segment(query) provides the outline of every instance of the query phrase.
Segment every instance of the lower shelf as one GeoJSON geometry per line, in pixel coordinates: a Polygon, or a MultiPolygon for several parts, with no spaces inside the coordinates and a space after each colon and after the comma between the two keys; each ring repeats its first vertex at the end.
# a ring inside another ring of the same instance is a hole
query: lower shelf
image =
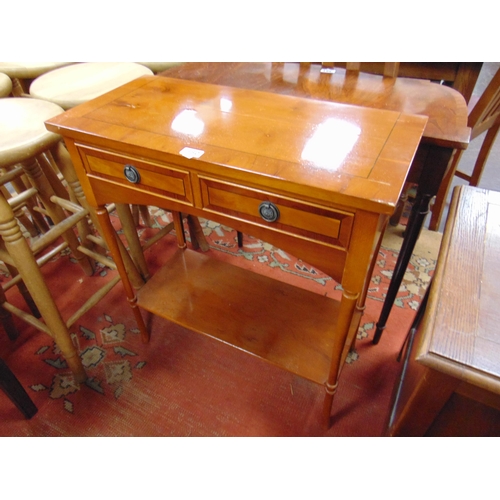
{"type": "Polygon", "coordinates": [[[339,305],[338,301],[298,288],[186,249],[177,251],[173,258],[153,276],[138,293],[138,304],[141,308],[189,329],[215,338],[314,382],[323,384],[328,376],[335,328],[339,305]]]}

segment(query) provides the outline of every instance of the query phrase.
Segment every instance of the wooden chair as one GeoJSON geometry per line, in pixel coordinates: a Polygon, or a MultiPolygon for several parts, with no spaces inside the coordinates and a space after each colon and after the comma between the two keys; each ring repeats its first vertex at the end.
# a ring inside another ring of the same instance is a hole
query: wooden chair
{"type": "Polygon", "coordinates": [[[17,378],[4,361],[0,357],[0,387],[3,391],[23,414],[28,419],[32,418],[38,411],[36,406],[31,399],[17,378]]]}
{"type": "Polygon", "coordinates": [[[357,62],[342,62],[338,63],[330,62],[321,62],[322,67],[321,72],[326,73],[330,73],[334,72],[336,67],[340,68],[344,68],[348,71],[359,72],[365,71],[374,74],[379,74],[385,77],[396,78],[398,75],[400,64],[399,62],[389,62],[379,63],[379,65],[366,67],[365,63],[357,62]]]}
{"type": "Polygon", "coordinates": [[[470,175],[458,170],[459,163],[464,150],[455,150],[434,202],[429,228],[434,231],[439,228],[443,211],[454,176],[464,179],[472,186],[478,185],[490,152],[498,133],[500,126],[500,68],[494,76],[475,105],[471,109],[468,118],[468,125],[471,129],[471,140],[475,139],[485,133],[484,140],[482,144],[472,172],[470,175]]]}

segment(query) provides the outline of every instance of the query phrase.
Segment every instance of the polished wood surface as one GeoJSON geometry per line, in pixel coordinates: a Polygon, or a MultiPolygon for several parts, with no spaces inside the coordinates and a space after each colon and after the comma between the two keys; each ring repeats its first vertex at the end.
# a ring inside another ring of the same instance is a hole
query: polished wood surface
{"type": "MultiPolygon", "coordinates": [[[[87,197],[96,208],[104,229],[112,227],[103,205],[109,202],[154,205],[173,211],[180,248],[187,247],[179,221],[181,212],[218,221],[275,245],[320,268],[343,284],[342,300],[324,309],[316,301],[297,299],[299,291],[289,295],[307,309],[302,314],[326,326],[315,333],[324,339],[318,352],[329,355],[317,373],[294,360],[303,360],[304,344],[282,333],[283,323],[272,317],[276,307],[260,307],[262,300],[278,301],[288,294],[266,279],[261,280],[228,265],[211,263],[185,249],[171,263],[171,269],[164,270],[172,287],[165,287],[165,279],[153,277],[139,292],[139,302],[122,274],[126,292],[145,341],[149,336],[137,304],[169,319],[235,345],[302,376],[307,376],[325,386],[325,415],[328,419],[342,363],[355,336],[366,296],[367,285],[383,229],[395,207],[426,124],[425,117],[201,83],[161,77],[143,77],[46,122],[48,129],[64,136],[87,197]],[[160,304],[181,293],[196,307],[166,308],[160,304]],[[248,323],[251,332],[242,340],[241,330],[246,309],[258,308],[261,314],[248,323]],[[277,220],[267,222],[259,213],[262,203],[274,205],[278,212],[277,220]],[[280,338],[280,355],[267,350],[273,338],[280,338]],[[215,316],[212,293],[201,293],[208,288],[214,292],[221,309],[215,316]],[[243,292],[261,287],[261,299],[243,292]],[[135,179],[125,179],[124,171],[136,170],[135,179]],[[222,298],[235,296],[235,309],[222,298]],[[236,281],[240,287],[238,297],[232,290],[236,281]],[[244,296],[250,303],[247,308],[240,307],[244,296]],[[223,320],[223,332],[216,326],[223,320]]],[[[108,232],[109,247],[113,247],[114,235],[108,232]]],[[[314,363],[306,353],[305,364],[314,363]]]]}
{"type": "Polygon", "coordinates": [[[419,114],[429,117],[422,141],[448,147],[467,148],[470,132],[467,126],[467,105],[462,95],[450,88],[427,81],[407,78],[383,78],[382,76],[355,72],[351,73],[340,70],[332,74],[321,73],[321,64],[301,63],[187,63],[161,73],[163,76],[270,92],[380,109],[391,110],[407,114],[419,114]]]}
{"type": "Polygon", "coordinates": [[[354,71],[337,71],[333,73],[321,73],[322,64],[300,63],[190,63],[165,71],[162,75],[189,80],[230,85],[241,88],[262,90],[268,92],[298,96],[400,112],[421,114],[428,117],[421,144],[413,161],[407,181],[417,184],[417,192],[403,242],[374,336],[373,343],[377,344],[380,340],[415,245],[429,210],[430,202],[437,193],[454,150],[467,148],[470,137],[470,130],[467,125],[467,107],[464,97],[456,90],[429,81],[404,78],[391,78],[354,71]]]}
{"type": "Polygon", "coordinates": [[[498,329],[500,317],[498,306],[500,295],[500,274],[498,270],[498,256],[500,249],[500,234],[498,222],[500,218],[500,193],[466,186],[459,186],[455,190],[427,306],[412,349],[407,352],[407,371],[399,382],[401,388],[395,398],[392,418],[387,432],[391,435],[424,435],[433,424],[454,393],[500,411],[500,335],[498,329]]]}

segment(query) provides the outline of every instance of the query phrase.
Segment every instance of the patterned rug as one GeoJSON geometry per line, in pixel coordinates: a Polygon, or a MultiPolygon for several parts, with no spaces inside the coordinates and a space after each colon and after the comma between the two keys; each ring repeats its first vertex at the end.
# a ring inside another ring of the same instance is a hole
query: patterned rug
{"type": "MultiPolygon", "coordinates": [[[[58,349],[50,337],[19,321],[20,338],[13,343],[2,334],[0,338],[0,353],[26,388],[40,411],[31,421],[24,420],[4,395],[0,394],[0,435],[94,435],[98,436],[161,435],[233,435],[381,435],[391,390],[398,368],[395,357],[434,270],[435,260],[416,255],[412,257],[381,343],[373,347],[371,340],[397,257],[397,250],[381,246],[368,294],[367,307],[361,322],[356,349],[349,354],[334,405],[339,410],[335,425],[325,434],[310,422],[322,399],[322,388],[222,344],[187,331],[157,318],[148,318],[152,326],[152,340],[147,346],[140,342],[139,334],[124,298],[121,284],[71,328],[71,336],[89,376],[85,387],[77,387],[58,349]],[[354,391],[359,397],[356,405],[347,397],[354,391]]],[[[238,248],[235,231],[228,227],[201,219],[202,227],[210,246],[209,253],[214,257],[324,295],[340,298],[340,286],[328,276],[285,252],[245,234],[243,248],[238,248]]],[[[77,265],[66,255],[52,261],[42,269],[65,318],[77,305],[78,299],[114,276],[114,272],[101,266],[92,278],[83,277],[77,265]]],[[[151,271],[157,269],[177,248],[175,236],[170,234],[146,252],[151,271]]],[[[169,214],[154,208],[150,211],[156,228],[169,222],[169,214]]],[[[8,299],[20,308],[24,305],[14,289],[8,292],[8,299]]],[[[149,237],[157,229],[141,228],[141,238],[149,237]]]]}

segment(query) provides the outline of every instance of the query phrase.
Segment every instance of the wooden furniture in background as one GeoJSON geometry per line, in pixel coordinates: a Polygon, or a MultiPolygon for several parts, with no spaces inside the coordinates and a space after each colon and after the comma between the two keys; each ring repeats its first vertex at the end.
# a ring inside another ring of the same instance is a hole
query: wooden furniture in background
{"type": "Polygon", "coordinates": [[[419,314],[422,320],[410,334],[405,350],[401,376],[396,385],[387,434],[394,436],[453,435],[461,431],[468,435],[500,435],[500,342],[499,323],[500,275],[498,263],[500,248],[500,193],[467,186],[460,186],[455,189],[435,272],[424,312],[419,314]],[[471,413],[450,412],[452,406],[474,409],[479,418],[473,419],[471,413]]]}
{"type": "Polygon", "coordinates": [[[328,62],[321,62],[321,72],[328,73],[335,72],[336,67],[344,68],[348,71],[354,71],[358,73],[365,72],[382,75],[386,77],[396,78],[398,75],[400,63],[398,62],[390,62],[378,63],[369,70],[365,63],[357,62],[346,62],[342,63],[328,62]]]}
{"type": "MultiPolygon", "coordinates": [[[[469,102],[480,73],[483,63],[481,62],[401,62],[392,64],[399,64],[395,75],[388,73],[387,76],[395,76],[427,80],[440,83],[439,82],[456,90],[464,97],[467,103],[469,102]]],[[[384,66],[392,63],[372,62],[357,63],[361,72],[376,74],[384,74],[384,66]]],[[[338,67],[345,68],[347,64],[353,64],[351,63],[339,62],[334,64],[338,67]]]]}
{"type": "Polygon", "coordinates": [[[451,160],[432,207],[432,214],[429,226],[431,230],[439,229],[443,211],[454,176],[464,179],[472,186],[478,185],[491,149],[496,139],[500,126],[500,70],[498,70],[470,112],[467,125],[472,129],[471,140],[481,136],[486,132],[485,136],[471,174],[470,175],[458,170],[459,163],[462,156],[463,150],[456,150],[451,160]]]}
{"type": "Polygon", "coordinates": [[[386,324],[424,220],[429,211],[430,202],[437,192],[454,149],[467,149],[471,130],[467,126],[467,107],[463,96],[451,88],[427,81],[404,78],[390,78],[363,73],[351,72],[321,73],[321,64],[300,63],[187,63],[165,71],[162,75],[180,79],[211,83],[317,99],[327,101],[427,116],[428,120],[422,140],[406,181],[418,184],[416,197],[401,248],[374,337],[374,343],[378,343],[386,324]]]}
{"type": "MultiPolygon", "coordinates": [[[[331,406],[342,364],[356,336],[369,281],[385,224],[393,211],[425,126],[426,118],[398,113],[180,80],[158,77],[143,77],[45,122],[49,130],[63,135],[89,201],[96,208],[104,229],[111,229],[104,203],[152,204],[172,211],[177,222],[180,251],[136,294],[128,283],[123,268],[119,266],[126,291],[144,340],[150,339],[139,307],[196,331],[214,337],[325,387],[324,416],[329,423],[331,406]],[[180,222],[180,212],[211,219],[262,239],[310,263],[343,284],[341,302],[308,292],[187,250],[180,222]]],[[[111,249],[115,242],[113,232],[106,235],[111,249]]]]}

